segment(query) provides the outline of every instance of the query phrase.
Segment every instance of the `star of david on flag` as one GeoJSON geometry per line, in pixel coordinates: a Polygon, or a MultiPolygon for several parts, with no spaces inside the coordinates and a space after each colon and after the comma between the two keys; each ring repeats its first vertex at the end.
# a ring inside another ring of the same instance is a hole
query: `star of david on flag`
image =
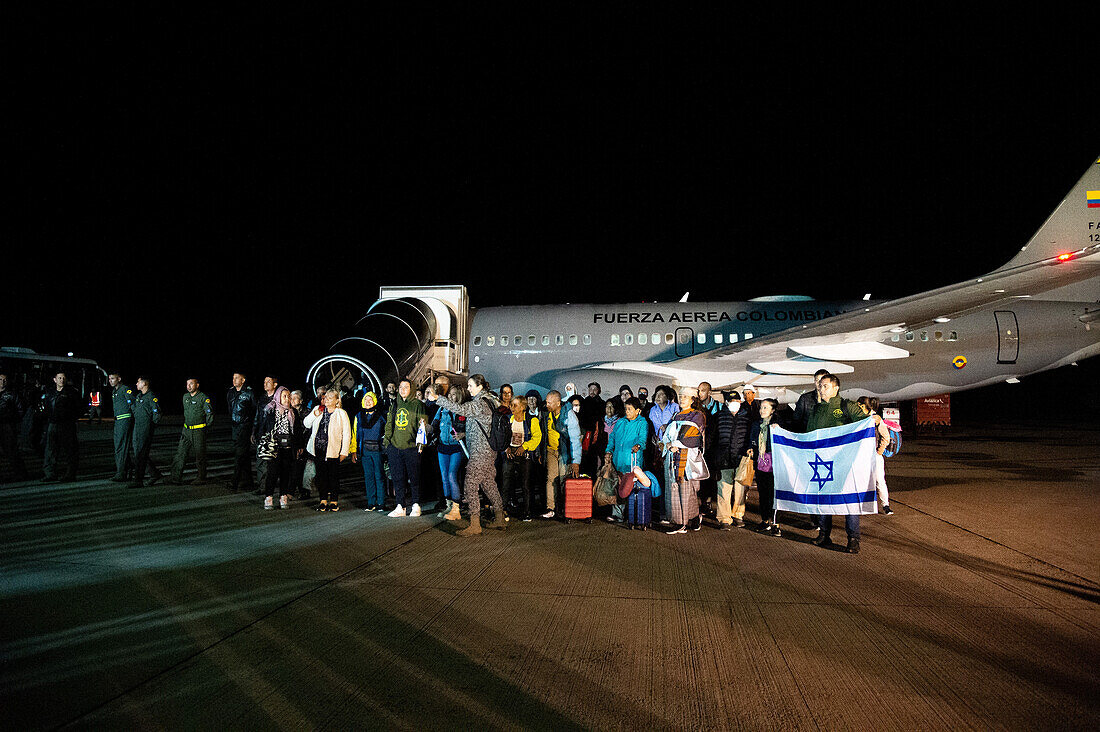
{"type": "Polygon", "coordinates": [[[777,510],[809,514],[871,514],[877,512],[876,492],[873,475],[877,440],[872,417],[851,424],[816,430],[805,434],[793,433],[777,426],[772,427],[771,434],[777,510]]]}

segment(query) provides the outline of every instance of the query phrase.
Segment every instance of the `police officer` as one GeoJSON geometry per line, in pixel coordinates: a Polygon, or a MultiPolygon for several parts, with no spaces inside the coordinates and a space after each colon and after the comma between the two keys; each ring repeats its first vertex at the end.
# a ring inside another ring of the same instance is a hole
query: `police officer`
{"type": "Polygon", "coordinates": [[[256,414],[256,404],[253,390],[246,383],[246,376],[242,373],[234,373],[232,377],[232,386],[227,393],[228,412],[231,421],[234,462],[234,470],[232,478],[226,485],[227,489],[234,491],[241,489],[250,490],[254,487],[251,466],[251,440],[256,414]]]}
{"type": "Polygon", "coordinates": [[[199,388],[199,380],[192,378],[186,381],[187,393],[182,397],[183,411],[183,426],[180,440],[171,468],[170,483],[178,485],[182,483],[183,466],[190,454],[194,452],[198,477],[191,481],[192,485],[204,483],[206,479],[206,439],[205,428],[213,423],[214,417],[210,400],[199,388]]]}
{"type": "Polygon", "coordinates": [[[150,389],[149,378],[140,375],[136,383],[132,407],[133,411],[133,434],[134,472],[130,487],[143,487],[143,481],[147,469],[151,475],[150,486],[159,481],[164,476],[150,460],[150,452],[155,426],[159,422],[160,412],[158,399],[150,389]]]}
{"type": "Polygon", "coordinates": [[[78,464],[79,448],[76,430],[76,424],[83,407],[81,395],[67,383],[66,373],[60,372],[54,376],[55,388],[48,390],[42,397],[47,424],[43,482],[70,482],[75,480],[78,464]],[[63,479],[56,478],[58,457],[66,457],[67,470],[63,479]]]}
{"type": "Polygon", "coordinates": [[[129,479],[129,474],[132,468],[131,457],[133,434],[133,391],[122,383],[121,374],[113,372],[107,377],[111,390],[114,419],[114,445],[116,468],[116,473],[110,480],[114,482],[124,482],[129,479]]]}
{"type": "Polygon", "coordinates": [[[26,480],[26,471],[22,456],[19,451],[17,438],[19,427],[23,417],[20,403],[15,393],[7,387],[7,376],[0,373],[0,459],[7,459],[11,464],[13,476],[16,481],[26,480]]]}

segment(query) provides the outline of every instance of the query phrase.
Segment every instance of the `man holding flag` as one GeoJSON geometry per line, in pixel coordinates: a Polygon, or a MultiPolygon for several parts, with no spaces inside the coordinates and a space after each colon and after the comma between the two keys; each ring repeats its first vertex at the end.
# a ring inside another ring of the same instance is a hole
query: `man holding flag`
{"type": "Polygon", "coordinates": [[[818,386],[819,401],[809,416],[806,435],[774,427],[772,437],[777,509],[818,515],[819,534],[813,544],[824,548],[831,545],[832,514],[844,515],[848,540],[847,551],[854,554],[860,550],[860,513],[876,513],[877,505],[873,472],[876,437],[873,419],[865,416],[858,404],[839,397],[839,378],[829,373],[820,379],[818,386]]]}

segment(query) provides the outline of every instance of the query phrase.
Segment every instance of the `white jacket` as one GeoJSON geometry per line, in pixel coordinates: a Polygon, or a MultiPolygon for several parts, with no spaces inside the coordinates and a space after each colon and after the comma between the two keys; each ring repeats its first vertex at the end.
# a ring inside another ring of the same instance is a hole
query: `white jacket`
{"type": "MultiPolygon", "coordinates": [[[[341,408],[337,407],[330,417],[328,428],[328,442],[325,458],[348,457],[351,437],[351,427],[347,413],[341,408]]],[[[303,426],[311,431],[306,448],[309,454],[316,457],[315,446],[315,440],[321,420],[320,416],[315,416],[315,410],[310,410],[303,422],[303,426]]]]}

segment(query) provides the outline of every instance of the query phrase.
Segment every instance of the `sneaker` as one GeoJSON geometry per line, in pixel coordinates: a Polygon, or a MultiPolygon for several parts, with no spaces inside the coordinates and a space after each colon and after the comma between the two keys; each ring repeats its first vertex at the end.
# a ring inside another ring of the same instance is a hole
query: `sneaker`
{"type": "Polygon", "coordinates": [[[832,543],[830,537],[822,534],[815,538],[812,543],[816,546],[824,548],[830,546],[832,543]]]}
{"type": "Polygon", "coordinates": [[[769,533],[771,530],[771,522],[764,521],[759,524],[755,529],[756,533],[769,533]]]}
{"type": "Polygon", "coordinates": [[[327,512],[328,508],[328,503],[327,499],[322,499],[319,503],[314,509],[321,512],[327,512]]]}
{"type": "Polygon", "coordinates": [[[885,515],[891,515],[894,513],[888,504],[884,504],[883,507],[882,513],[885,515]]]}
{"type": "Polygon", "coordinates": [[[850,538],[847,543],[846,551],[851,554],[858,554],[860,550],[860,540],[857,538],[850,538]]]}
{"type": "Polygon", "coordinates": [[[417,517],[421,516],[421,509],[419,503],[414,503],[410,512],[409,513],[409,517],[417,517]]]}
{"type": "Polygon", "coordinates": [[[765,534],[774,537],[779,537],[783,535],[778,524],[772,524],[769,531],[765,534]]]}
{"type": "Polygon", "coordinates": [[[555,518],[555,510],[550,510],[540,516],[540,518],[545,519],[551,519],[555,518]]]}
{"type": "Polygon", "coordinates": [[[743,519],[739,518],[734,518],[733,523],[734,526],[739,527],[744,527],[745,523],[743,519]]]}
{"type": "Polygon", "coordinates": [[[283,493],[280,497],[280,509],[289,509],[289,496],[283,493]]]}
{"type": "Polygon", "coordinates": [[[335,500],[330,500],[328,507],[329,512],[335,512],[340,510],[339,503],[335,500]]]}
{"type": "Polygon", "coordinates": [[[731,523],[720,523],[719,530],[726,531],[731,531],[733,524],[731,523]]]}
{"type": "Polygon", "coordinates": [[[702,527],[702,517],[698,517],[691,527],[691,531],[700,531],[702,527]]]}
{"type": "Polygon", "coordinates": [[[387,514],[390,517],[406,517],[406,512],[402,505],[398,504],[395,509],[387,514]]]}
{"type": "Polygon", "coordinates": [[[676,528],[666,532],[666,534],[670,535],[677,534],[686,534],[688,530],[687,525],[681,525],[676,528]]]}
{"type": "Polygon", "coordinates": [[[613,516],[608,515],[610,516],[605,517],[606,521],[609,523],[616,523],[617,519],[613,516]]]}
{"type": "Polygon", "coordinates": [[[664,525],[671,525],[671,524],[670,520],[666,519],[662,518],[664,519],[660,519],[659,524],[664,525]]]}
{"type": "Polygon", "coordinates": [[[373,505],[368,505],[365,509],[364,507],[364,512],[373,512],[377,510],[377,507],[373,505]]]}
{"type": "Polygon", "coordinates": [[[273,500],[273,496],[267,496],[264,501],[263,507],[266,511],[274,508],[273,500]]]}

